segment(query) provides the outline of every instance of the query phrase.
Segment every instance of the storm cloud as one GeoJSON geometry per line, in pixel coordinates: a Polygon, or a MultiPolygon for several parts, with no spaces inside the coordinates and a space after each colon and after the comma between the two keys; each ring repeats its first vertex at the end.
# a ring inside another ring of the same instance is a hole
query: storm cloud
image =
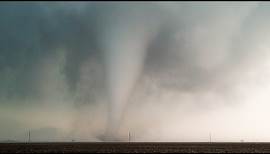
{"type": "MultiPolygon", "coordinates": [[[[243,138],[254,141],[254,132],[260,131],[258,138],[262,140],[268,140],[266,131],[269,126],[257,121],[267,115],[264,110],[268,105],[267,87],[270,87],[268,53],[270,36],[268,28],[270,24],[267,19],[270,7],[269,3],[241,2],[93,2],[1,2],[0,7],[0,94],[1,115],[7,118],[0,123],[5,123],[11,119],[16,119],[20,128],[35,129],[37,140],[50,140],[41,136],[43,129],[45,134],[57,133],[59,129],[64,130],[65,134],[60,134],[62,141],[71,139],[99,141],[105,133],[114,134],[120,139],[125,140],[128,131],[133,132],[137,141],[205,141],[210,131],[220,135],[219,140],[239,140],[243,138]],[[241,119],[244,124],[240,126],[236,121],[241,119]],[[254,113],[253,118],[248,117],[249,113],[254,113]],[[261,127],[254,127],[256,121],[261,127]],[[202,129],[195,129],[203,124],[202,129]],[[234,129],[226,125],[238,127],[234,129]]],[[[0,127],[0,134],[8,129],[0,127]]],[[[18,139],[25,139],[21,135],[18,139]]],[[[17,133],[22,131],[12,130],[17,133]]]]}

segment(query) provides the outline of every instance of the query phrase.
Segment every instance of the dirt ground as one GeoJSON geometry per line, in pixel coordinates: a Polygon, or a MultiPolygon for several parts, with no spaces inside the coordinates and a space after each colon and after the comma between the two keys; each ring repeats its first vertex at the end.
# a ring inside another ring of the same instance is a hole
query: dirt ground
{"type": "Polygon", "coordinates": [[[171,143],[165,142],[167,143],[148,142],[144,143],[140,142],[131,143],[125,142],[98,142],[94,143],[78,142],[73,142],[69,143],[0,143],[0,153],[270,153],[270,143],[174,143],[176,142],[171,143]]]}

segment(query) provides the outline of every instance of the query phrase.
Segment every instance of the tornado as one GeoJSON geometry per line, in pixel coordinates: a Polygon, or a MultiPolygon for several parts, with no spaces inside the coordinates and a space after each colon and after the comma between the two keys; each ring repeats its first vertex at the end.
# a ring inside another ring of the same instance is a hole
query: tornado
{"type": "MultiPolygon", "coordinates": [[[[139,10],[131,11],[127,11],[126,8],[123,12],[123,9],[119,16],[112,16],[113,19],[106,23],[107,25],[103,27],[102,34],[100,39],[102,43],[101,44],[104,54],[107,83],[108,94],[109,102],[109,109],[107,122],[107,126],[105,136],[105,140],[117,140],[117,132],[120,126],[123,112],[127,103],[129,99],[133,88],[143,68],[147,50],[148,45],[154,37],[156,33],[158,25],[154,20],[149,20],[145,11],[141,13],[139,10]]],[[[119,11],[119,7],[117,10],[119,11]]]]}
{"type": "Polygon", "coordinates": [[[145,53],[144,42],[135,36],[131,37],[126,35],[119,38],[112,38],[112,39],[116,41],[109,42],[107,44],[109,48],[105,51],[107,52],[106,57],[107,79],[108,92],[109,96],[109,113],[107,127],[107,133],[106,137],[110,139],[114,139],[121,121],[122,113],[130,95],[130,93],[140,73],[143,66],[144,56],[145,58],[145,53]],[[119,39],[117,41],[114,39],[119,39]]]}

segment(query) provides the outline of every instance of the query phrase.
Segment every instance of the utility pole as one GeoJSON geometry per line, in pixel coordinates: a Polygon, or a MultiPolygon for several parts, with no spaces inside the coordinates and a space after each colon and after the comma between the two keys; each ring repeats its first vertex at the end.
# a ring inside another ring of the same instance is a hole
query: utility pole
{"type": "Polygon", "coordinates": [[[210,144],[212,139],[211,138],[211,133],[209,133],[209,137],[210,141],[210,144]]]}
{"type": "Polygon", "coordinates": [[[28,136],[28,141],[30,144],[31,138],[31,136],[30,131],[29,129],[28,136]]]}
{"type": "Polygon", "coordinates": [[[131,140],[130,131],[129,134],[129,143],[131,140]]]}

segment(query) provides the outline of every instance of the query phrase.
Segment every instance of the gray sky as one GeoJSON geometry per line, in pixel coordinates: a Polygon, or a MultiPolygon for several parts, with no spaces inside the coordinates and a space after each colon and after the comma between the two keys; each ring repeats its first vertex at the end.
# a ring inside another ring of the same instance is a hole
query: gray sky
{"type": "Polygon", "coordinates": [[[267,121],[270,98],[270,60],[270,35],[268,18],[270,14],[270,3],[265,2],[132,2],[101,3],[97,2],[0,2],[0,140],[14,139],[23,141],[27,139],[27,131],[32,130],[33,141],[48,141],[52,140],[67,141],[73,139],[85,141],[119,140],[126,140],[130,130],[134,140],[139,141],[208,141],[210,131],[213,141],[270,141],[269,125],[267,121]]]}

